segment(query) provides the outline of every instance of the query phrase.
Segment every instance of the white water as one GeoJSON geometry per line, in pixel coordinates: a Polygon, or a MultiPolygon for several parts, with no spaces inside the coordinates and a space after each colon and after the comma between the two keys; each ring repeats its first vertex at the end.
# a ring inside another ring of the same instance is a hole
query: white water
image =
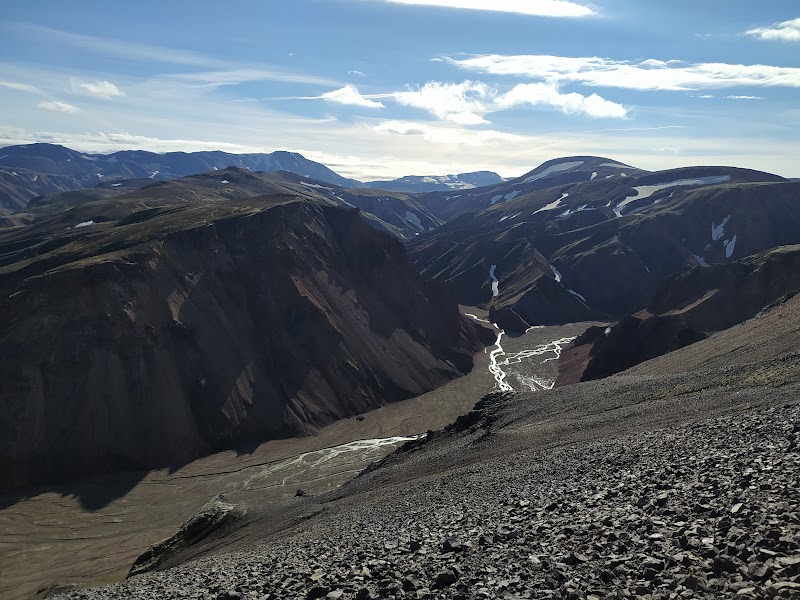
{"type": "Polygon", "coordinates": [[[493,297],[497,297],[499,294],[499,280],[496,278],[495,273],[496,265],[491,265],[489,273],[490,277],[493,281],[492,285],[492,289],[493,297]]]}
{"type": "MultiPolygon", "coordinates": [[[[506,381],[508,375],[502,367],[520,363],[524,360],[549,354],[554,355],[541,361],[542,364],[559,359],[564,347],[573,341],[575,337],[567,337],[537,346],[534,348],[507,355],[501,344],[504,333],[497,325],[470,313],[465,313],[465,315],[477,321],[491,324],[498,332],[497,338],[494,349],[490,352],[490,362],[488,369],[495,379],[495,386],[498,391],[505,392],[513,392],[514,388],[506,381]]],[[[520,382],[532,391],[544,390],[553,388],[555,381],[547,380],[523,374],[514,374],[520,382]]],[[[528,329],[526,333],[532,329],[539,329],[543,326],[535,326],[528,329]]]]}
{"type": "Polygon", "coordinates": [[[499,365],[497,361],[498,356],[506,355],[502,347],[501,342],[504,331],[499,329],[497,325],[493,323],[493,326],[499,330],[495,348],[490,354],[490,364],[488,368],[490,372],[495,378],[497,388],[502,392],[510,392],[514,391],[512,386],[505,381],[507,375],[506,374],[499,365]]]}
{"type": "Polygon", "coordinates": [[[348,472],[347,465],[357,465],[350,471],[357,472],[363,469],[363,464],[371,458],[379,458],[386,453],[387,447],[398,446],[403,443],[419,439],[421,435],[415,436],[403,436],[358,440],[344,444],[305,453],[260,467],[258,472],[248,477],[244,483],[244,489],[255,489],[282,486],[294,486],[307,481],[308,471],[331,467],[328,471],[339,473],[348,472]]]}

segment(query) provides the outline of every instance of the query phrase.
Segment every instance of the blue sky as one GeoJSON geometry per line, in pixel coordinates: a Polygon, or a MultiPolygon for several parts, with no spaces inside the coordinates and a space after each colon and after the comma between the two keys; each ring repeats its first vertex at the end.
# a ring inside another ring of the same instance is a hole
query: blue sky
{"type": "Polygon", "coordinates": [[[292,150],[327,164],[340,173],[365,180],[414,174],[439,174],[488,169],[514,177],[553,157],[580,154],[602,155],[651,170],[696,164],[723,164],[755,168],[800,178],[800,7],[795,0],[672,0],[666,3],[635,0],[323,0],[203,2],[65,2],[44,0],[6,5],[0,29],[0,145],[45,141],[99,153],[137,147],[155,151],[220,149],[234,152],[292,150]]]}

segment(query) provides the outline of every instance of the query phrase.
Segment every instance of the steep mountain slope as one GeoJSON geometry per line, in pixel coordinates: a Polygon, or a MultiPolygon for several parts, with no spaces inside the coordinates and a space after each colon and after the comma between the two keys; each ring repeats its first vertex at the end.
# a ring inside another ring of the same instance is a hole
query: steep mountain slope
{"type": "Polygon", "coordinates": [[[258,171],[288,171],[312,179],[345,187],[360,187],[360,182],[342,177],[323,165],[306,159],[300,154],[280,151],[269,154],[232,154],[218,151],[186,153],[182,152],[170,152],[162,154],[144,151],[122,151],[109,154],[92,154],[75,151],[59,145],[37,143],[0,148],[0,179],[4,182],[0,187],[0,206],[13,209],[23,206],[33,197],[60,191],[76,190],[94,186],[102,181],[138,179],[165,180],[222,169],[232,166],[258,171]],[[17,176],[9,175],[17,171],[17,176]]]}
{"type": "Polygon", "coordinates": [[[212,451],[270,437],[302,434],[331,421],[425,392],[469,370],[483,331],[459,315],[455,301],[437,284],[425,281],[410,267],[399,241],[366,225],[357,212],[291,196],[218,200],[225,190],[200,198],[200,183],[163,183],[152,189],[81,204],[35,224],[0,233],[0,425],[1,487],[79,477],[99,470],[177,465],[212,451]]]}
{"type": "Polygon", "coordinates": [[[606,377],[648,360],[704,339],[711,333],[724,330],[753,317],[766,307],[800,291],[800,246],[784,246],[731,263],[712,265],[708,268],[697,267],[670,278],[658,288],[646,309],[624,318],[611,327],[592,327],[561,353],[557,386],[606,377]]]}
{"type": "Polygon", "coordinates": [[[474,189],[462,190],[457,194],[446,192],[427,193],[419,198],[419,202],[434,214],[446,221],[451,220],[463,214],[502,204],[520,196],[551,187],[582,182],[611,180],[617,181],[631,175],[643,175],[645,171],[606,158],[582,156],[559,158],[546,162],[521,177],[492,185],[485,185],[474,189]]]}
{"type": "Polygon", "coordinates": [[[460,302],[492,309],[505,326],[516,329],[531,325],[586,319],[616,318],[644,307],[663,278],[692,266],[727,262],[782,245],[800,243],[800,185],[766,173],[721,167],[694,167],[658,173],[601,179],[540,190],[482,210],[457,217],[429,235],[424,235],[409,243],[410,258],[426,276],[453,285],[460,302]]]}
{"type": "Polygon", "coordinates": [[[432,176],[407,176],[393,180],[371,181],[366,184],[370,187],[392,191],[412,193],[421,193],[437,191],[465,190],[480,187],[498,184],[504,180],[494,172],[484,171],[468,173],[463,173],[456,175],[432,176]]]}

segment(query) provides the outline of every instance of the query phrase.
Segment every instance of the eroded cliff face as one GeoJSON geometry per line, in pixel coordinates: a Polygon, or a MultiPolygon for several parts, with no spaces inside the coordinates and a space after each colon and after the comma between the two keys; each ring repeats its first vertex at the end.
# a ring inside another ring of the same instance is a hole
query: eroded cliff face
{"type": "Polygon", "coordinates": [[[1,487],[11,487],[74,478],[100,471],[121,468],[152,468],[180,464],[212,451],[275,437],[303,434],[335,420],[428,391],[472,368],[472,354],[482,346],[480,330],[459,315],[455,300],[440,285],[425,281],[409,267],[401,243],[367,226],[356,212],[304,202],[288,202],[167,233],[128,249],[74,261],[21,280],[15,273],[0,276],[0,427],[1,487]]]}

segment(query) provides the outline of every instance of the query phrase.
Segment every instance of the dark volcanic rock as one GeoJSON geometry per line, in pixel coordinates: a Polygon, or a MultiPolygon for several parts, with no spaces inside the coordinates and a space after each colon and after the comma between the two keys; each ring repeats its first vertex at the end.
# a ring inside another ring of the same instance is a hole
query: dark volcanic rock
{"type": "Polygon", "coordinates": [[[655,293],[646,310],[626,317],[607,329],[593,327],[577,338],[562,354],[559,364],[558,386],[605,377],[706,338],[708,334],[728,328],[755,316],[769,305],[787,300],[800,289],[800,246],[784,246],[731,263],[695,268],[667,280],[655,293]]]}
{"type": "Polygon", "coordinates": [[[0,248],[17,250],[17,259],[0,270],[0,345],[4,358],[0,365],[0,460],[4,466],[0,486],[18,486],[60,478],[70,478],[105,469],[158,467],[179,464],[216,450],[275,437],[302,434],[330,422],[428,391],[472,368],[472,354],[482,346],[476,326],[459,315],[455,300],[437,284],[425,281],[410,268],[400,242],[367,226],[357,213],[310,202],[279,200],[232,203],[200,202],[164,207],[138,221],[107,212],[110,222],[78,229],[47,225],[27,227],[10,242],[0,238],[0,248]]]}

